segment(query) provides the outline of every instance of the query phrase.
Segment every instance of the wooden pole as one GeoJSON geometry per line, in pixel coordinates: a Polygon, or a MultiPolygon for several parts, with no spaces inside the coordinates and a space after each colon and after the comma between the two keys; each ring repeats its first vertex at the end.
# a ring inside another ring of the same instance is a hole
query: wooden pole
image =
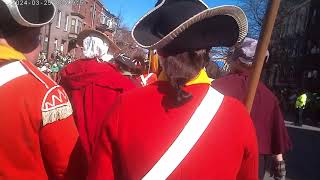
{"type": "Polygon", "coordinates": [[[260,78],[261,73],[265,59],[265,57],[268,47],[272,33],[275,22],[280,4],[280,0],[270,0],[268,6],[263,25],[256,51],[255,56],[255,62],[252,73],[249,80],[249,85],[247,95],[245,98],[245,104],[248,111],[251,112],[252,107],[257,88],[260,78]]]}

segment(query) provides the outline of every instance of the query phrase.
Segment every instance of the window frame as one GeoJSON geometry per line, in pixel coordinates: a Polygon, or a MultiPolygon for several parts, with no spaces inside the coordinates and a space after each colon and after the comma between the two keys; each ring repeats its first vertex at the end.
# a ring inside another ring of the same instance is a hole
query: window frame
{"type": "Polygon", "coordinates": [[[76,18],[71,18],[71,22],[70,31],[72,33],[76,33],[76,18]],[[74,23],[74,24],[71,23],[75,22],[74,23]]]}
{"type": "Polygon", "coordinates": [[[67,15],[65,15],[66,19],[65,20],[65,26],[64,31],[68,31],[69,21],[69,16],[67,15]]]}
{"type": "Polygon", "coordinates": [[[57,18],[58,18],[56,22],[56,27],[59,28],[61,27],[61,19],[62,13],[59,9],[57,13],[57,18]]]}

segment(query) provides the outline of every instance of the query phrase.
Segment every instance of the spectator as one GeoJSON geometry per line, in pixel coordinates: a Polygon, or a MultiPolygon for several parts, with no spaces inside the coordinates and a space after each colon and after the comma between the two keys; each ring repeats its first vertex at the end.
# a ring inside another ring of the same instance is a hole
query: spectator
{"type": "MultiPolygon", "coordinates": [[[[261,82],[260,82],[258,86],[251,113],[251,116],[255,126],[258,139],[259,151],[260,156],[259,159],[259,175],[260,179],[263,179],[266,169],[267,157],[273,156],[273,162],[274,168],[271,173],[273,174],[275,179],[285,179],[285,164],[282,155],[288,151],[290,147],[290,142],[287,130],[285,126],[283,116],[279,106],[278,100],[268,88],[261,82]]],[[[257,40],[249,38],[245,38],[243,42],[238,46],[236,48],[234,52],[231,56],[232,65],[231,66],[231,74],[213,81],[212,86],[225,95],[235,97],[244,103],[245,96],[248,90],[249,78],[255,58],[254,57],[257,44],[257,40]]],[[[268,52],[265,59],[268,59],[268,52]]]]}
{"type": "Polygon", "coordinates": [[[301,94],[297,97],[295,105],[296,109],[296,113],[297,115],[295,121],[295,125],[300,126],[302,126],[303,122],[303,113],[306,106],[307,100],[307,95],[305,91],[306,90],[303,90],[299,93],[301,94]]]}

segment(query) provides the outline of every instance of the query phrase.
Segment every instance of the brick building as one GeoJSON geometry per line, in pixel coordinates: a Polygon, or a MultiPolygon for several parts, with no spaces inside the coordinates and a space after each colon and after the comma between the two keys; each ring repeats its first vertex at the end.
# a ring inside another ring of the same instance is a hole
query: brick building
{"type": "Polygon", "coordinates": [[[320,65],[320,9],[320,4],[319,0],[306,0],[302,1],[298,1],[294,6],[290,8],[289,14],[281,21],[280,27],[275,29],[273,35],[271,42],[271,57],[268,69],[269,73],[269,80],[268,78],[269,85],[277,87],[282,87],[305,88],[310,90],[320,88],[320,84],[315,82],[319,81],[320,65]]]}
{"type": "Polygon", "coordinates": [[[78,58],[82,55],[80,48],[75,48],[76,46],[75,42],[78,34],[84,29],[94,29],[99,30],[106,33],[108,36],[112,37],[117,27],[118,19],[106,9],[100,0],[84,0],[77,4],[72,4],[62,3],[57,5],[57,12],[52,22],[44,27],[42,31],[42,51],[47,54],[47,58],[50,59],[52,53],[56,50],[60,50],[64,54],[70,53],[74,58],[78,58]]]}
{"type": "Polygon", "coordinates": [[[59,50],[65,54],[66,54],[68,50],[68,46],[69,36],[68,38],[70,27],[69,18],[71,14],[72,11],[71,6],[58,6],[57,9],[56,14],[52,22],[45,26],[42,30],[42,52],[44,52],[49,55],[46,57],[50,58],[51,53],[55,50],[59,50]]]}

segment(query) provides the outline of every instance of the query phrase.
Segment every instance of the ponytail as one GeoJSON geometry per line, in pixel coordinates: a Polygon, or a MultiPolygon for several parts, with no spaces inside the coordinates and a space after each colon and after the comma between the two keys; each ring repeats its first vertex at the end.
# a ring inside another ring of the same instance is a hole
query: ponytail
{"type": "Polygon", "coordinates": [[[168,79],[170,84],[175,90],[175,105],[178,106],[182,105],[186,103],[192,99],[192,94],[187,92],[182,89],[186,83],[196,77],[202,68],[206,65],[209,60],[209,50],[197,50],[199,51],[185,52],[172,56],[164,57],[160,57],[163,65],[164,71],[168,79]]]}

